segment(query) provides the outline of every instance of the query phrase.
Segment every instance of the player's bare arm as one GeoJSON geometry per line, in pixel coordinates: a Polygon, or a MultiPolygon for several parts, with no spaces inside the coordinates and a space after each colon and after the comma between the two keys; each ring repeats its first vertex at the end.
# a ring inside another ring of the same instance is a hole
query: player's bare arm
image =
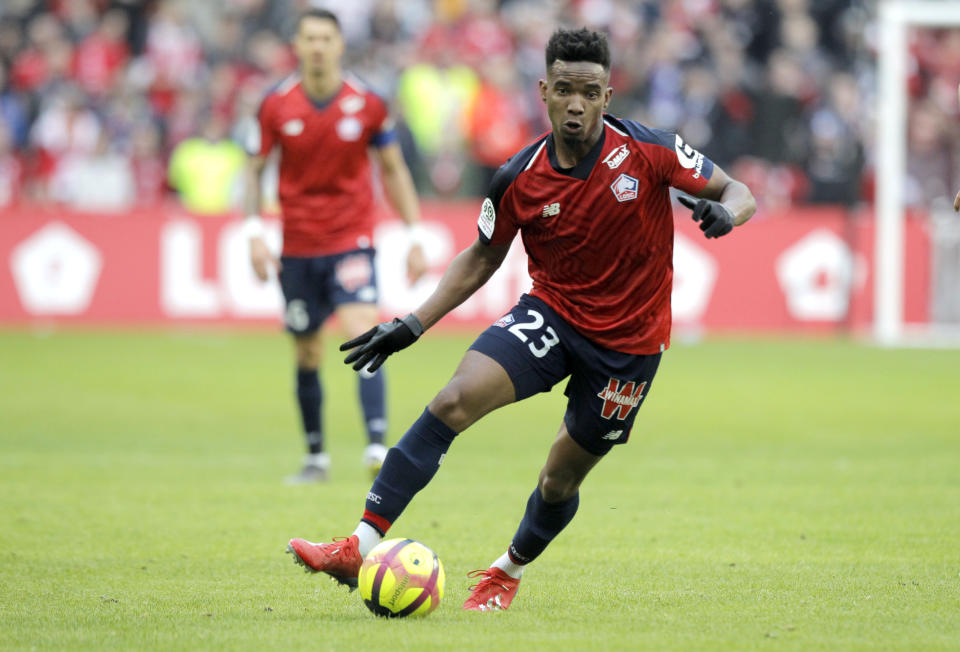
{"type": "Polygon", "coordinates": [[[756,202],[748,187],[744,184],[728,176],[719,166],[715,166],[713,174],[703,190],[697,195],[699,202],[684,196],[678,198],[681,204],[692,210],[692,218],[699,223],[706,238],[716,238],[727,234],[735,227],[741,225],[750,219],[756,210],[756,202]]]}
{"type": "Polygon", "coordinates": [[[411,175],[402,155],[400,147],[394,142],[381,147],[373,149],[373,157],[380,169],[382,181],[387,198],[393,208],[401,217],[410,229],[411,241],[407,257],[407,271],[409,282],[415,282],[426,272],[426,260],[418,232],[420,219],[419,204],[411,175]]]}
{"type": "Polygon", "coordinates": [[[434,291],[422,305],[404,318],[396,318],[391,322],[382,323],[368,332],[341,345],[340,351],[353,350],[343,361],[357,370],[364,368],[372,372],[381,366],[388,356],[411,345],[429,328],[462,303],[485,284],[502,263],[511,245],[487,246],[478,239],[469,247],[460,252],[453,260],[434,291]]]}
{"type": "Polygon", "coordinates": [[[434,291],[422,305],[413,312],[426,330],[436,323],[445,315],[464,302],[486,283],[503,262],[510,248],[510,244],[498,246],[485,245],[478,239],[470,246],[459,253],[450,264],[434,291]]]}
{"type": "Polygon", "coordinates": [[[260,217],[261,197],[261,184],[263,171],[266,165],[266,157],[258,155],[248,156],[244,203],[247,216],[244,227],[249,242],[251,263],[257,277],[262,281],[267,281],[269,270],[280,271],[280,261],[269,249],[263,237],[263,225],[260,217]]]}

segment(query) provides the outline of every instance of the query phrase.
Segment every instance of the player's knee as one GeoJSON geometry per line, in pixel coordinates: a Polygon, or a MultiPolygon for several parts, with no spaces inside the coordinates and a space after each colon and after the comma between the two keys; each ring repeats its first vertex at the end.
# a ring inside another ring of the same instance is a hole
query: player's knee
{"type": "Polygon", "coordinates": [[[310,368],[314,369],[319,367],[321,359],[321,349],[318,342],[309,337],[298,337],[296,340],[295,353],[298,366],[302,368],[310,368]]]}
{"type": "Polygon", "coordinates": [[[319,367],[320,357],[317,353],[309,351],[302,351],[298,350],[296,356],[297,363],[298,367],[305,369],[315,369],[319,367]]]}
{"type": "Polygon", "coordinates": [[[560,503],[569,499],[577,493],[579,487],[580,481],[574,474],[562,471],[556,472],[549,472],[545,470],[540,475],[539,489],[544,501],[548,503],[560,503]]]}
{"type": "Polygon", "coordinates": [[[466,400],[462,389],[456,383],[450,383],[438,393],[428,406],[431,413],[455,431],[460,432],[476,420],[466,405],[466,400]]]}

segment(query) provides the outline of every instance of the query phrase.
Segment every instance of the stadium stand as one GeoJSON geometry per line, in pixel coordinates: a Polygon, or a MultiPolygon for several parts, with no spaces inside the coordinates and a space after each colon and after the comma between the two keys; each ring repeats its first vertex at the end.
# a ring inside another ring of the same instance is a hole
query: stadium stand
{"type": "MultiPolygon", "coordinates": [[[[167,176],[169,156],[181,142],[200,133],[211,115],[228,126],[230,137],[241,145],[264,90],[291,71],[294,62],[286,43],[293,16],[309,4],[339,11],[350,45],[348,67],[394,103],[403,120],[404,148],[422,194],[445,197],[481,194],[498,157],[547,128],[535,90],[543,42],[554,24],[585,25],[606,30],[615,44],[613,112],[674,130],[752,186],[763,204],[774,209],[806,202],[853,206],[872,198],[875,79],[875,3],[867,0],[705,0],[700,2],[617,0],[404,0],[358,0],[310,3],[303,0],[234,0],[225,4],[166,0],[9,0],[0,5],[0,207],[26,201],[120,209],[154,203],[173,192],[167,176]],[[75,175],[95,164],[116,191],[112,199],[77,195],[75,175]]],[[[923,208],[933,196],[951,196],[960,175],[956,90],[960,75],[960,31],[919,30],[912,34],[912,58],[908,203],[923,208]]]]}

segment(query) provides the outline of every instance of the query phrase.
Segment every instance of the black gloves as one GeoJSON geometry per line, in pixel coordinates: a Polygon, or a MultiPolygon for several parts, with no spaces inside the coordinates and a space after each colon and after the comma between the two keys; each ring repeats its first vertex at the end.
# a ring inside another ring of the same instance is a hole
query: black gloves
{"type": "Polygon", "coordinates": [[[395,317],[392,322],[386,322],[382,323],[356,338],[344,343],[340,347],[341,351],[354,349],[344,360],[345,365],[353,363],[352,369],[358,371],[366,367],[368,372],[374,372],[383,364],[389,355],[407,347],[417,340],[423,332],[423,327],[419,320],[411,313],[401,319],[395,317]]]}
{"type": "Polygon", "coordinates": [[[692,219],[700,222],[700,228],[706,238],[717,238],[727,234],[733,229],[735,217],[731,211],[721,203],[706,199],[693,199],[679,194],[678,201],[685,206],[693,210],[692,219]]]}

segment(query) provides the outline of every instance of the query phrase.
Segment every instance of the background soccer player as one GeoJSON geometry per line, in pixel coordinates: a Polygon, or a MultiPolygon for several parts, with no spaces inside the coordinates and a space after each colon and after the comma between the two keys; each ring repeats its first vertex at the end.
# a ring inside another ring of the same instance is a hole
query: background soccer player
{"type": "MultiPolygon", "coordinates": [[[[357,80],[341,72],[344,43],[337,17],[327,10],[308,10],[298,19],[293,44],[300,66],[299,73],[288,78],[266,97],[259,112],[260,142],[250,156],[246,203],[251,262],[259,279],[266,280],[271,269],[277,271],[286,303],[285,322],[295,341],[297,373],[296,390],[309,453],[300,473],[288,479],[294,483],[325,480],[329,464],[321,418],[322,393],[318,371],[321,359],[321,326],[333,312],[351,338],[377,324],[377,291],[372,243],[374,201],[369,154],[376,160],[388,201],[411,228],[419,221],[418,203],[411,177],[393,133],[386,104],[357,80]],[[278,260],[264,242],[259,214],[261,178],[269,153],[276,147],[280,149],[279,194],[283,225],[283,256],[278,260]]],[[[386,424],[384,376],[382,371],[359,373],[359,393],[369,441],[363,459],[375,474],[387,452],[384,443],[386,424]]],[[[423,251],[414,240],[408,253],[407,272],[414,281],[425,271],[423,251]]]]}
{"type": "Polygon", "coordinates": [[[614,445],[626,443],[637,412],[649,390],[670,336],[673,228],[670,185],[700,198],[683,198],[707,238],[721,237],[748,220],[756,209],[752,193],[676,135],[603,114],[613,93],[609,85],[610,56],[604,35],[586,30],[554,32],[546,48],[547,77],[538,84],[553,130],[516,154],[496,172],[479,217],[479,238],[453,261],[433,294],[413,313],[384,324],[343,346],[355,367],[378,366],[391,354],[413,343],[422,333],[481,287],[501,264],[518,230],[528,254],[533,288],[515,307],[480,335],[463,358],[454,375],[388,455],[368,495],[361,522],[351,537],[323,545],[293,538],[288,547],[307,568],[328,573],[342,583],[355,584],[362,558],[392,525],[415,494],[430,481],[456,435],[493,409],[547,390],[566,377],[567,410],[511,544],[487,571],[476,571],[479,580],[463,607],[474,611],[509,607],[524,569],[572,519],[578,507],[578,488],[588,473],[614,445]]]}

